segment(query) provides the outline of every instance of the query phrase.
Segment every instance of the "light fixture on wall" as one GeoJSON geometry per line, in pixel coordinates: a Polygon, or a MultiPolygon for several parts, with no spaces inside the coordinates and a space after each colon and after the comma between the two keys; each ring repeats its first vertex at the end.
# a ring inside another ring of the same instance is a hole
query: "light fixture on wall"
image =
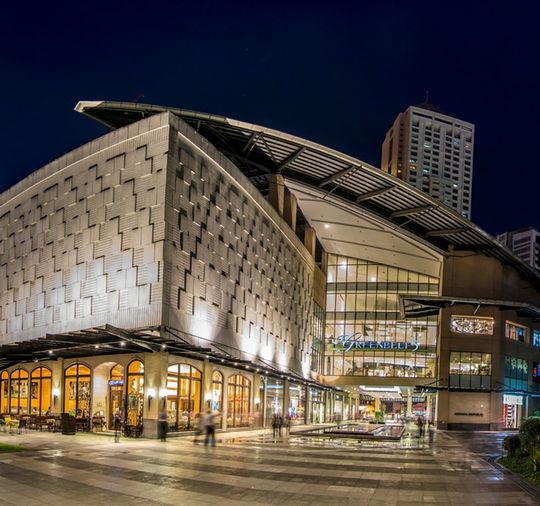
{"type": "Polygon", "coordinates": [[[147,391],[148,407],[148,409],[150,409],[150,405],[153,398],[155,398],[156,394],[156,393],[155,389],[151,388],[150,387],[147,391]]]}
{"type": "Polygon", "coordinates": [[[209,409],[211,408],[212,394],[213,393],[208,392],[205,394],[205,398],[207,409],[209,409]]]}
{"type": "Polygon", "coordinates": [[[52,389],[53,399],[53,404],[56,404],[58,398],[60,394],[60,389],[58,388],[54,388],[52,389]]]}
{"type": "Polygon", "coordinates": [[[168,392],[166,388],[161,388],[159,391],[159,396],[162,401],[162,408],[164,409],[166,405],[166,401],[168,392]]]}

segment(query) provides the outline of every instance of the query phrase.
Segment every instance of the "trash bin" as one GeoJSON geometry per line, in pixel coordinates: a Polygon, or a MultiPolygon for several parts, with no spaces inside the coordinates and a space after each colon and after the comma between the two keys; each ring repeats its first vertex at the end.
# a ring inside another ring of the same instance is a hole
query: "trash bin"
{"type": "Polygon", "coordinates": [[[62,434],[67,435],[75,435],[76,433],[76,422],[75,417],[72,416],[67,413],[62,413],[61,416],[62,430],[62,434]]]}

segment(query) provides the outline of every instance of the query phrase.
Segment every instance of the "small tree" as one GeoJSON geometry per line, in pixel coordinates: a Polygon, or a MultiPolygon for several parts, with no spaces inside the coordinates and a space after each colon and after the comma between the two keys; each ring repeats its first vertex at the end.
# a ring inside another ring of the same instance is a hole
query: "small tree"
{"type": "Polygon", "coordinates": [[[521,442],[522,447],[528,455],[533,455],[535,449],[540,448],[540,417],[528,417],[522,424],[519,431],[519,435],[521,442]]]}
{"type": "Polygon", "coordinates": [[[508,457],[512,457],[516,455],[517,452],[521,445],[521,443],[519,435],[511,435],[504,438],[503,443],[503,448],[506,452],[508,457]]]}

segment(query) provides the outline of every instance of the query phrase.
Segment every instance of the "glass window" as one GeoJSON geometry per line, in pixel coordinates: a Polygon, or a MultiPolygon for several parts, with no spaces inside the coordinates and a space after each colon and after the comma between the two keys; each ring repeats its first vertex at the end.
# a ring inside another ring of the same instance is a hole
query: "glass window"
{"type": "Polygon", "coordinates": [[[201,381],[202,375],[200,371],[194,367],[188,364],[175,364],[168,367],[167,392],[167,412],[169,425],[175,430],[190,430],[194,428],[196,415],[200,415],[201,409],[201,381]]]}
{"type": "Polygon", "coordinates": [[[250,398],[251,394],[251,383],[249,379],[240,375],[233,375],[228,380],[228,415],[227,426],[233,427],[248,426],[249,424],[250,398]]]}
{"type": "Polygon", "coordinates": [[[9,412],[8,405],[9,407],[9,375],[7,371],[3,371],[0,376],[0,414],[8,414],[9,412]]]}
{"type": "MultiPolygon", "coordinates": [[[[221,413],[223,409],[223,385],[224,379],[222,373],[218,371],[214,371],[212,377],[212,391],[211,408],[214,412],[221,413]]],[[[216,426],[221,427],[222,417],[216,417],[216,426]]]]}
{"type": "Polygon", "coordinates": [[[520,342],[529,343],[529,331],[528,327],[514,323],[506,320],[505,331],[505,336],[511,340],[515,340],[520,342]]]}
{"type": "Polygon", "coordinates": [[[487,353],[463,352],[450,352],[449,381],[449,386],[456,388],[481,389],[490,388],[491,378],[491,354],[487,353]]]}
{"type": "Polygon", "coordinates": [[[52,373],[48,368],[40,367],[41,368],[34,369],[31,374],[30,393],[30,414],[42,416],[48,413],[50,414],[52,402],[52,373]]]}
{"type": "Polygon", "coordinates": [[[127,384],[126,392],[127,394],[127,407],[126,420],[129,425],[138,426],[142,425],[143,416],[144,394],[144,364],[139,360],[134,360],[128,365],[127,384]]]}
{"type": "Polygon", "coordinates": [[[475,334],[488,335],[493,335],[494,319],[489,317],[456,316],[452,314],[451,319],[451,331],[455,333],[475,334]]]}
{"type": "Polygon", "coordinates": [[[533,330],[533,338],[532,342],[533,346],[538,347],[540,347],[540,330],[533,330]]]}
{"type": "Polygon", "coordinates": [[[86,418],[89,417],[91,401],[91,375],[90,368],[83,364],[78,363],[66,368],[64,375],[64,411],[74,416],[86,418]]]}
{"type": "Polygon", "coordinates": [[[28,372],[22,369],[15,369],[10,376],[10,414],[28,414],[28,372]]]}

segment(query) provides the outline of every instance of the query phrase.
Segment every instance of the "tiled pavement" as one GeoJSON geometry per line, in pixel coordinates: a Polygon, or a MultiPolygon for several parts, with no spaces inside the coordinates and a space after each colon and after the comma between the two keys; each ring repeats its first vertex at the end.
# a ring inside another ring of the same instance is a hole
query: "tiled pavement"
{"type": "Polygon", "coordinates": [[[30,433],[13,436],[0,434],[0,441],[20,443],[29,448],[27,452],[0,454],[0,504],[24,506],[41,505],[150,505],[166,504],[183,505],[290,504],[406,506],[422,504],[483,505],[531,505],[540,503],[482,458],[497,453],[502,435],[491,433],[470,435],[462,433],[437,433],[432,444],[419,442],[415,437],[405,438],[401,444],[336,439],[306,438],[295,436],[277,443],[263,437],[226,441],[213,448],[193,444],[190,439],[180,438],[163,443],[145,440],[123,440],[117,445],[110,438],[91,435],[64,436],[56,434],[30,433]],[[475,455],[466,448],[475,448],[481,455],[475,455]]]}

